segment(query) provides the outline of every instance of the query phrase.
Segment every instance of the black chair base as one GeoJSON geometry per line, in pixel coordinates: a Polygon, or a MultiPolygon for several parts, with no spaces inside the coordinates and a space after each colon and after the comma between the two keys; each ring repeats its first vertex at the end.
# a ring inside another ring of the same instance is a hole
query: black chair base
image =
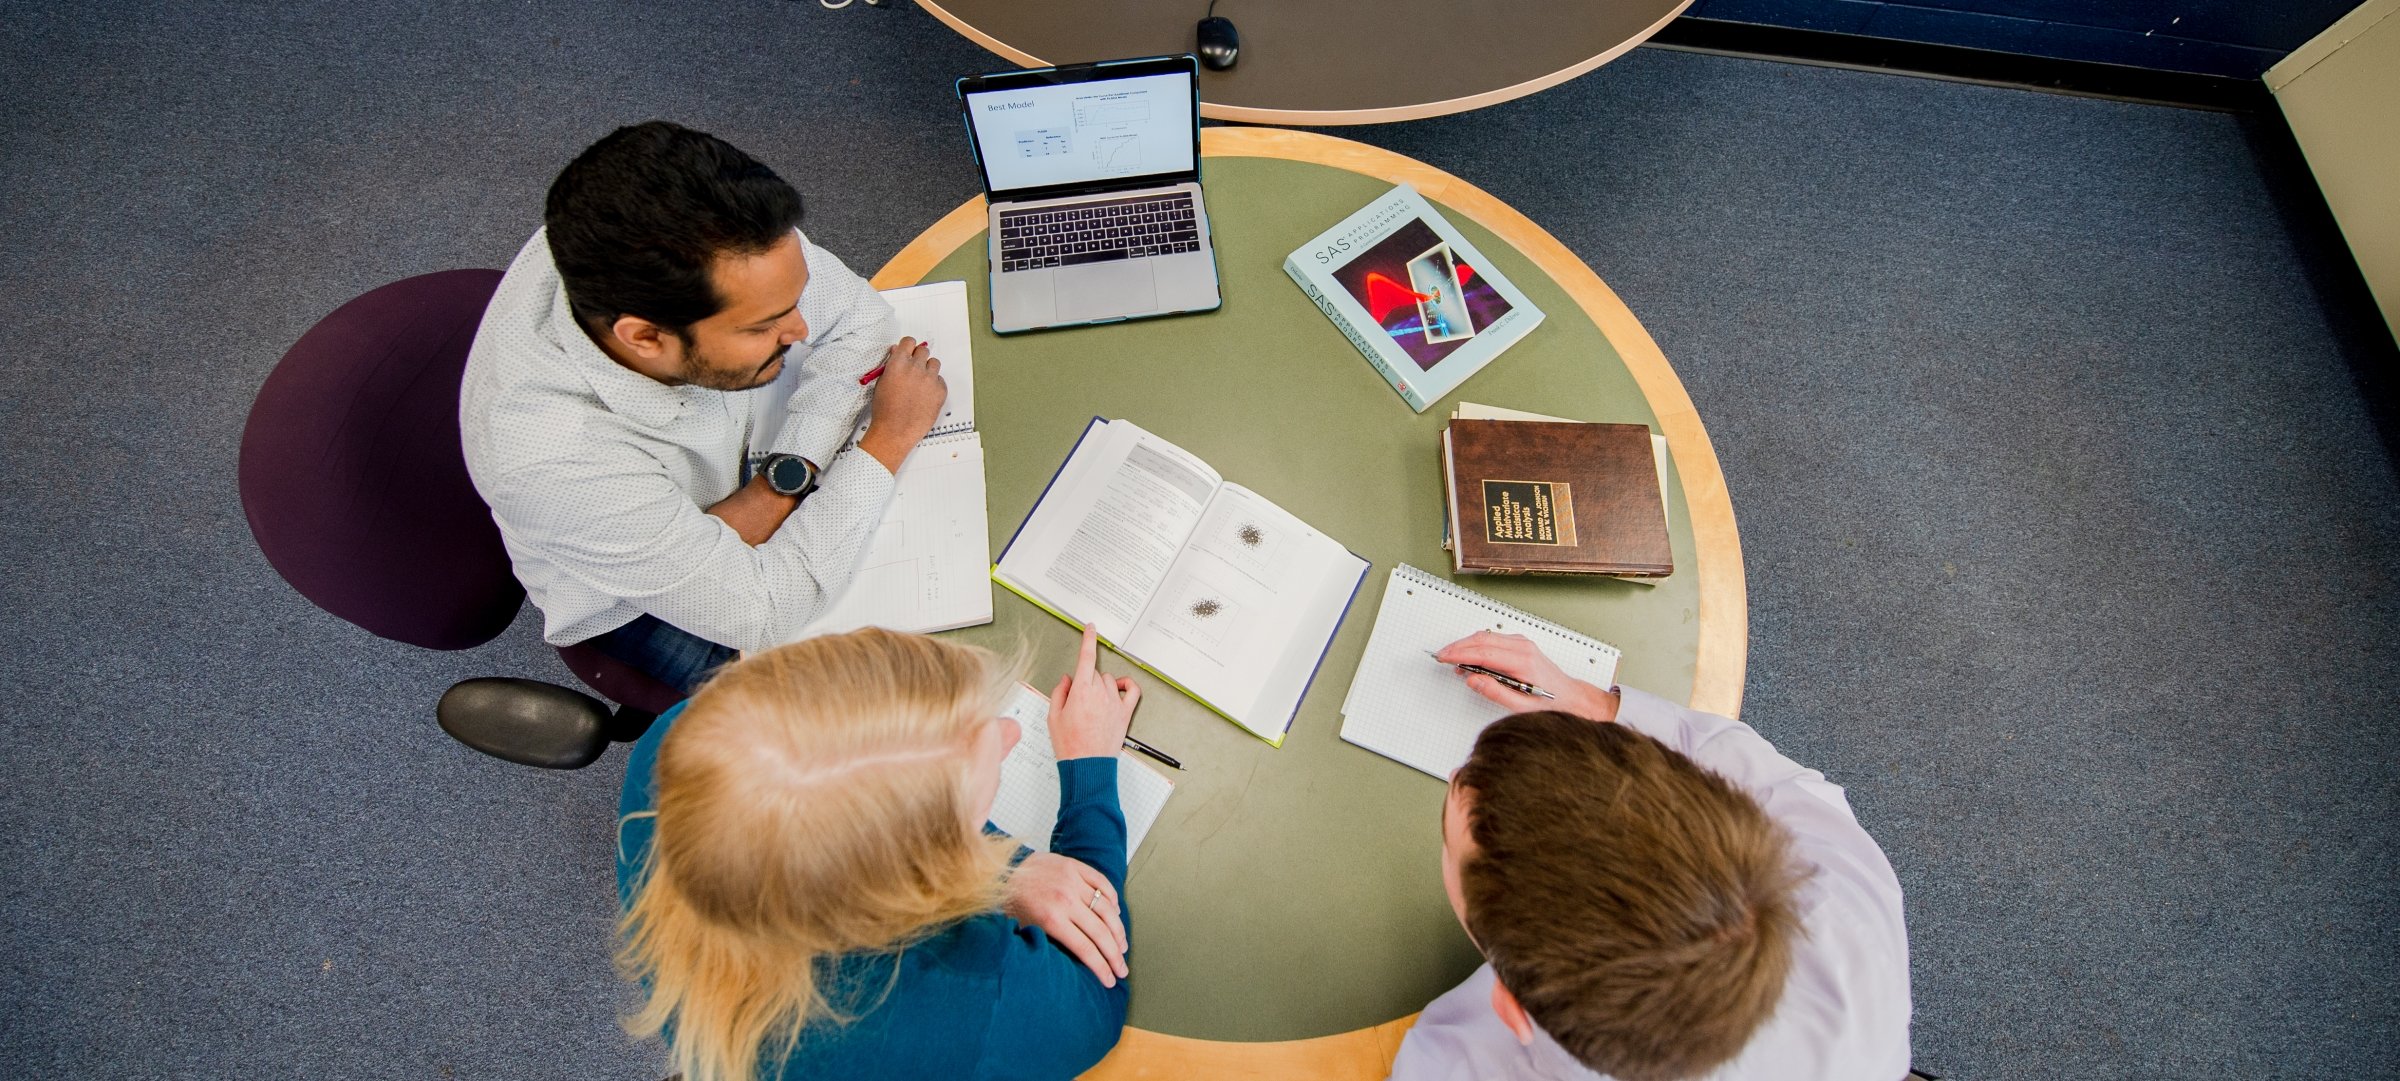
{"type": "MultiPolygon", "coordinates": [[[[511,677],[482,677],[462,681],[445,692],[437,706],[437,717],[443,730],[467,746],[507,761],[541,768],[567,770],[582,768],[598,758],[616,733],[623,730],[605,703],[590,695],[551,683],[511,677]]],[[[647,729],[647,720],[637,727],[647,729]]]]}
{"type": "Polygon", "coordinates": [[[608,738],[613,742],[630,743],[640,739],[657,719],[658,714],[621,704],[614,710],[608,725],[608,738]]]}

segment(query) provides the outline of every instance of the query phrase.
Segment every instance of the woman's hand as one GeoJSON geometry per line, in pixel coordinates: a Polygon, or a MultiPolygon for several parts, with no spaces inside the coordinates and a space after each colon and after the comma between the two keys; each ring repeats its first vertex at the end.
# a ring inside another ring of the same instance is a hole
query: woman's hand
{"type": "Polygon", "coordinates": [[[1130,678],[1109,676],[1096,670],[1097,631],[1087,623],[1085,627],[1075,670],[1062,677],[1050,697],[1049,725],[1055,756],[1060,760],[1091,757],[1113,757],[1122,749],[1131,715],[1140,698],[1140,687],[1130,678]]]}
{"type": "Polygon", "coordinates": [[[1479,631],[1437,651],[1434,658],[1444,663],[1484,667],[1553,693],[1555,700],[1521,693],[1482,673],[1466,674],[1468,688],[1514,712],[1556,710],[1598,721],[1612,721],[1616,716],[1620,695],[1568,676],[1525,636],[1479,631]]]}
{"type": "Polygon", "coordinates": [[[1117,893],[1103,874],[1080,861],[1052,853],[1034,853],[1010,873],[1004,911],[1019,922],[1038,926],[1090,969],[1106,988],[1130,973],[1124,960],[1128,944],[1117,893]]]}

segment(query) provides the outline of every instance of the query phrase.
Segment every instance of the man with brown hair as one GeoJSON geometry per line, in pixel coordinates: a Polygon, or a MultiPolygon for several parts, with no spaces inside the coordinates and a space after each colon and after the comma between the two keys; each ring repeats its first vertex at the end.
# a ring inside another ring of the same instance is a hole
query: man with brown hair
{"type": "Polygon", "coordinates": [[[1481,632],[1441,650],[1440,661],[1483,667],[1556,694],[1555,700],[1522,694],[1488,675],[1468,675],[1472,690],[1519,712],[1487,727],[1452,782],[1444,807],[1443,877],[1453,908],[1489,963],[1429,1006],[1402,1043],[1393,1081],[1609,1077],[1617,1081],[1896,1080],[1908,1073],[1908,974],[1899,885],[1880,849],[1856,822],[1839,787],[1782,756],[1747,726],[1629,689],[1601,688],[1569,678],[1525,638],[1481,632]]]}

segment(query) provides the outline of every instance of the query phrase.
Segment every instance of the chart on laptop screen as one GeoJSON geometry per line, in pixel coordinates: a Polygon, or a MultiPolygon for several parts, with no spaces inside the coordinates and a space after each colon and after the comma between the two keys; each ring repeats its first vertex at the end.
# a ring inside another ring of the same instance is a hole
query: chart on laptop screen
{"type": "Polygon", "coordinates": [[[1193,166],[1191,78],[1183,73],[974,93],[970,98],[970,114],[993,191],[1004,191],[1191,170],[1193,166]]]}

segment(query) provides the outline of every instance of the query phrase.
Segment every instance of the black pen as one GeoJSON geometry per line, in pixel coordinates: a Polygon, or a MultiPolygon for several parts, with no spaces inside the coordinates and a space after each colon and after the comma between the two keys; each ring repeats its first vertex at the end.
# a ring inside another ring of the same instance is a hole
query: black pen
{"type": "MultiPolygon", "coordinates": [[[[1534,685],[1480,665],[1458,663],[1451,666],[1465,672],[1489,676],[1504,686],[1523,694],[1536,697],[1555,700],[1556,695],[1534,685]]],[[[1428,655],[1436,659],[1439,664],[1452,662],[1439,662],[1438,651],[1428,650],[1428,655]]]]}
{"type": "Polygon", "coordinates": [[[1134,737],[1129,734],[1124,738],[1124,745],[1129,748],[1154,759],[1174,769],[1181,770],[1187,768],[1174,758],[1134,737]]]}

